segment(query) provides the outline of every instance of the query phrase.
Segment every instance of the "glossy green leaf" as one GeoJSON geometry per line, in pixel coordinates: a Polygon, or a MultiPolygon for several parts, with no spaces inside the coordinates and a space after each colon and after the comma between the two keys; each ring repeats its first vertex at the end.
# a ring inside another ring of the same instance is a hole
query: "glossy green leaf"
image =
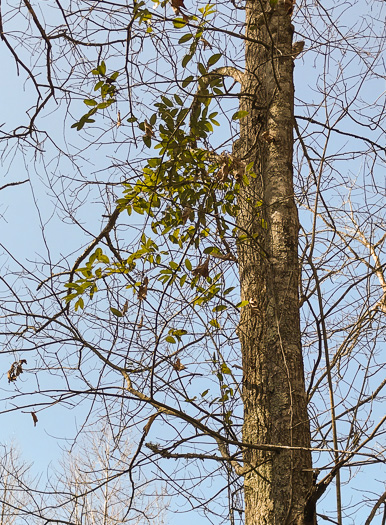
{"type": "Polygon", "coordinates": [[[208,68],[212,66],[219,61],[222,55],[223,54],[219,53],[211,56],[208,61],[207,66],[208,68]]]}
{"type": "Polygon", "coordinates": [[[104,61],[102,61],[98,68],[101,75],[104,76],[106,73],[106,65],[104,61]]]}
{"type": "Polygon", "coordinates": [[[221,368],[222,375],[223,374],[231,374],[231,370],[230,369],[227,365],[226,363],[222,363],[221,368]]]}
{"type": "Polygon", "coordinates": [[[203,64],[202,63],[198,63],[198,69],[201,75],[203,76],[207,74],[207,70],[203,64]]]}
{"type": "Polygon", "coordinates": [[[249,114],[249,112],[248,111],[240,110],[241,111],[237,111],[232,117],[232,120],[238,120],[242,118],[243,118],[249,114]]]}
{"type": "Polygon", "coordinates": [[[111,307],[110,310],[113,314],[114,316],[119,317],[123,317],[123,315],[118,309],[111,307]]]}
{"type": "Polygon", "coordinates": [[[179,39],[179,44],[180,44],[184,43],[188,41],[192,38],[193,38],[193,34],[189,33],[188,33],[184,35],[179,39]]]}
{"type": "Polygon", "coordinates": [[[189,62],[192,58],[193,55],[191,54],[187,54],[189,55],[185,55],[182,60],[182,66],[185,68],[189,62]]]}
{"type": "Polygon", "coordinates": [[[194,81],[194,77],[190,75],[191,76],[189,76],[185,79],[182,81],[182,86],[183,88],[187,87],[190,83],[194,81]]]}
{"type": "Polygon", "coordinates": [[[176,29],[180,29],[186,26],[187,22],[181,18],[177,18],[173,20],[173,24],[176,29]]]}

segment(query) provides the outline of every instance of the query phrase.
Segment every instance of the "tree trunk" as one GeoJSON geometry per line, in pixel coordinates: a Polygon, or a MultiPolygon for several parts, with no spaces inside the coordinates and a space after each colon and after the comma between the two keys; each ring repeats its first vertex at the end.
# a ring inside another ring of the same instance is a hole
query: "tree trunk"
{"type": "MultiPolygon", "coordinates": [[[[244,380],[243,386],[244,406],[243,441],[252,444],[272,444],[293,447],[310,447],[310,434],[305,390],[300,330],[298,287],[299,274],[298,253],[298,215],[294,200],[292,160],[293,152],[293,107],[294,103],[291,6],[281,0],[273,7],[267,2],[248,0],[246,14],[246,72],[241,91],[241,108],[249,112],[248,116],[242,119],[240,139],[234,153],[253,164],[256,176],[249,185],[243,184],[239,196],[239,257],[242,300],[250,300],[250,305],[242,309],[239,333],[242,349],[244,380]]],[[[306,502],[313,485],[312,467],[310,451],[284,450],[276,452],[245,450],[244,461],[252,469],[245,475],[245,525],[284,524],[308,525],[316,523],[314,509],[306,510],[306,502]]]]}

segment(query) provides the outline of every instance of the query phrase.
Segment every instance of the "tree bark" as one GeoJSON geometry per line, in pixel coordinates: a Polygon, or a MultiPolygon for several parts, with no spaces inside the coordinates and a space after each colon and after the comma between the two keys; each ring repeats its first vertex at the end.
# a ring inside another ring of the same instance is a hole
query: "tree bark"
{"type": "MultiPolygon", "coordinates": [[[[242,184],[239,196],[239,263],[242,300],[249,300],[249,306],[243,307],[239,326],[244,372],[243,390],[244,412],[243,441],[252,444],[262,443],[310,448],[310,435],[304,379],[300,329],[298,287],[299,275],[298,252],[298,215],[294,199],[292,159],[293,155],[293,109],[294,101],[291,10],[293,6],[281,0],[272,7],[269,3],[248,0],[246,10],[246,73],[242,84],[240,109],[249,111],[247,117],[241,119],[240,140],[236,144],[234,153],[248,163],[253,162],[256,178],[251,178],[249,184],[242,184]]],[[[283,524],[310,525],[316,523],[314,508],[308,509],[306,503],[313,486],[311,455],[309,450],[284,450],[280,452],[269,452],[246,449],[244,455],[244,465],[251,468],[245,476],[245,525],[283,524]]]]}

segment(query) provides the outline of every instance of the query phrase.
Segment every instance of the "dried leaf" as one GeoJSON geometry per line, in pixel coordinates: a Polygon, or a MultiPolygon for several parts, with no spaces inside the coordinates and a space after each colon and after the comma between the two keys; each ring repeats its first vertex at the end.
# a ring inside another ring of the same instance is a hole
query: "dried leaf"
{"type": "Polygon", "coordinates": [[[149,280],[147,276],[146,276],[143,281],[139,288],[138,293],[138,298],[139,300],[143,300],[146,299],[147,293],[147,288],[149,280]]]}
{"type": "Polygon", "coordinates": [[[145,136],[149,137],[150,138],[156,135],[154,133],[151,125],[145,119],[144,123],[145,131],[145,136]]]}
{"type": "Polygon", "coordinates": [[[121,126],[122,122],[121,123],[121,118],[120,111],[118,111],[117,116],[117,121],[116,125],[117,127],[121,126]]]}
{"type": "Polygon", "coordinates": [[[181,13],[180,9],[181,7],[185,8],[183,0],[171,0],[171,5],[176,15],[178,15],[181,13]]]}
{"type": "Polygon", "coordinates": [[[182,214],[182,221],[184,225],[185,225],[188,219],[193,215],[194,218],[194,213],[191,207],[187,206],[183,209],[182,214]]]}
{"type": "Polygon", "coordinates": [[[209,277],[209,256],[204,263],[198,266],[192,271],[193,275],[197,276],[198,275],[206,278],[209,277]]]}
{"type": "Polygon", "coordinates": [[[126,300],[123,307],[122,312],[122,314],[126,314],[128,310],[128,300],[126,300]]]}
{"type": "Polygon", "coordinates": [[[137,323],[137,327],[138,329],[142,328],[143,324],[143,315],[142,315],[140,320],[138,324],[137,323]]]}
{"type": "Polygon", "coordinates": [[[186,368],[185,365],[182,364],[180,359],[178,357],[173,364],[173,366],[174,370],[179,371],[181,371],[185,369],[186,368]]]}
{"type": "Polygon", "coordinates": [[[35,412],[33,411],[32,410],[31,414],[35,428],[36,426],[36,425],[38,421],[38,419],[35,412]]]}
{"type": "Polygon", "coordinates": [[[7,374],[9,384],[11,382],[15,382],[17,378],[23,371],[22,365],[27,363],[26,359],[21,359],[23,360],[16,361],[13,363],[7,374]]]}
{"type": "Polygon", "coordinates": [[[203,42],[204,50],[208,47],[210,48],[208,49],[212,49],[212,45],[204,38],[202,36],[200,40],[203,42]]]}
{"type": "Polygon", "coordinates": [[[216,179],[220,182],[224,182],[228,180],[229,168],[228,162],[227,161],[223,163],[220,170],[216,173],[216,179]]]}

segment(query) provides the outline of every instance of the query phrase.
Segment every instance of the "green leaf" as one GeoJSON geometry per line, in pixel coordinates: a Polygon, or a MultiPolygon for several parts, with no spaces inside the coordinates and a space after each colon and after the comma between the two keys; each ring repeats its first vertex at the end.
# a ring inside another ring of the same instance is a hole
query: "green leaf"
{"type": "Polygon", "coordinates": [[[80,297],[77,301],[74,306],[76,312],[78,309],[79,308],[83,310],[84,308],[84,302],[83,298],[80,297]]]}
{"type": "Polygon", "coordinates": [[[182,81],[182,86],[183,88],[187,87],[190,83],[194,81],[194,77],[190,75],[191,76],[189,76],[185,79],[182,81]]]}
{"type": "Polygon", "coordinates": [[[217,254],[221,253],[219,249],[216,247],[213,246],[205,248],[203,253],[206,254],[217,254]]]}
{"type": "Polygon", "coordinates": [[[123,315],[118,309],[111,307],[110,310],[113,314],[115,316],[121,318],[119,317],[123,317],[123,315]]]}
{"type": "Polygon", "coordinates": [[[249,305],[249,300],[245,300],[241,302],[236,305],[236,307],[240,308],[249,305]]]}
{"type": "Polygon", "coordinates": [[[241,111],[237,111],[232,117],[232,120],[238,120],[242,118],[243,118],[249,114],[249,112],[244,110],[239,110],[241,111]]]}
{"type": "Polygon", "coordinates": [[[205,67],[202,63],[198,63],[198,69],[201,75],[204,76],[207,74],[207,71],[205,67]]]}
{"type": "Polygon", "coordinates": [[[168,343],[175,344],[176,342],[176,340],[173,336],[169,335],[165,338],[165,341],[170,342],[168,343]]]}
{"type": "Polygon", "coordinates": [[[156,122],[157,116],[156,114],[153,114],[150,118],[149,122],[152,127],[154,126],[156,122]]]}
{"type": "Polygon", "coordinates": [[[85,99],[84,102],[87,106],[96,106],[97,104],[97,102],[95,100],[91,99],[85,99]]]}
{"type": "Polygon", "coordinates": [[[127,119],[127,122],[132,123],[137,122],[138,119],[136,119],[138,118],[133,116],[127,119]]]}
{"type": "Polygon", "coordinates": [[[115,81],[119,75],[119,72],[115,71],[117,72],[115,72],[110,76],[110,80],[115,81]]]}
{"type": "Polygon", "coordinates": [[[178,105],[179,104],[181,107],[183,104],[183,103],[180,97],[176,94],[174,94],[174,98],[178,105]]]}
{"type": "Polygon", "coordinates": [[[193,34],[189,33],[188,33],[184,35],[180,38],[178,43],[180,44],[184,43],[188,41],[192,38],[193,38],[193,34]]]}
{"type": "Polygon", "coordinates": [[[104,76],[106,72],[106,65],[104,61],[102,61],[98,68],[99,72],[102,76],[104,76]]]}
{"type": "Polygon", "coordinates": [[[169,107],[173,107],[173,102],[166,97],[165,96],[161,96],[161,98],[165,105],[169,107]]]}
{"type": "Polygon", "coordinates": [[[180,29],[184,27],[187,23],[187,21],[186,21],[181,18],[177,18],[173,20],[173,24],[176,29],[180,29]]]}
{"type": "Polygon", "coordinates": [[[147,136],[144,136],[143,139],[144,142],[147,147],[150,148],[151,146],[151,138],[147,136]]]}
{"type": "Polygon", "coordinates": [[[202,395],[200,396],[204,397],[208,394],[209,390],[208,388],[207,390],[206,390],[200,394],[202,395]]]}
{"type": "Polygon", "coordinates": [[[207,66],[208,68],[215,64],[221,58],[222,54],[220,53],[219,53],[211,56],[208,61],[207,66]]]}
{"type": "Polygon", "coordinates": [[[219,329],[221,328],[220,325],[216,319],[213,319],[208,323],[212,326],[219,329]]]}
{"type": "Polygon", "coordinates": [[[221,368],[221,372],[224,374],[231,374],[231,370],[230,369],[227,365],[226,363],[222,363],[221,368]]]}
{"type": "Polygon", "coordinates": [[[225,305],[219,305],[215,307],[211,310],[214,312],[220,312],[227,309],[227,306],[225,305]]]}
{"type": "Polygon", "coordinates": [[[191,54],[187,54],[189,55],[185,55],[182,60],[182,66],[185,68],[191,59],[192,59],[193,55],[191,54]]]}
{"type": "Polygon", "coordinates": [[[104,109],[110,106],[113,102],[113,100],[108,100],[110,101],[103,102],[98,104],[98,109],[104,109]]]}
{"type": "Polygon", "coordinates": [[[192,265],[189,259],[185,259],[185,265],[188,270],[188,271],[192,271],[192,265]]]}

